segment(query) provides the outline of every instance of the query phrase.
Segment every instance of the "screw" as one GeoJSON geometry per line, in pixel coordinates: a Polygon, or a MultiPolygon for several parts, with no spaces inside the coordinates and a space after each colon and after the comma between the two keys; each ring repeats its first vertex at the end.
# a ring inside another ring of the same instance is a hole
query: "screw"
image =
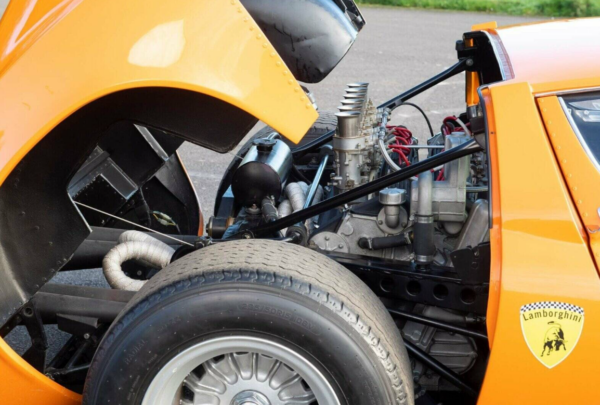
{"type": "Polygon", "coordinates": [[[90,334],[89,333],[85,333],[83,336],[84,339],[87,340],[90,338],[90,334]]]}

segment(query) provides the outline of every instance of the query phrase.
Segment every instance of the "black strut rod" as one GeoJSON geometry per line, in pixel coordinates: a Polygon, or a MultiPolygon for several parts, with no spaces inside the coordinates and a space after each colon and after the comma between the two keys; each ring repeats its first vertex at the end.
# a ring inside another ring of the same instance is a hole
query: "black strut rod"
{"type": "Polygon", "coordinates": [[[421,324],[426,325],[467,336],[474,338],[483,340],[487,341],[488,337],[484,334],[464,328],[460,327],[433,319],[417,315],[403,311],[391,309],[388,308],[388,312],[394,316],[396,316],[410,320],[421,324]]]}
{"type": "Polygon", "coordinates": [[[250,237],[260,237],[267,236],[282,229],[289,227],[297,223],[321,214],[327,211],[351,202],[404,180],[406,180],[420,173],[465,156],[481,151],[483,149],[472,139],[465,143],[416,163],[400,170],[387,175],[333,197],[320,202],[309,207],[298,211],[278,220],[268,223],[246,230],[240,232],[231,238],[250,237]]]}
{"type": "Polygon", "coordinates": [[[474,389],[463,381],[456,373],[419,348],[411,342],[407,340],[403,340],[407,350],[415,359],[423,363],[440,375],[444,379],[470,396],[476,398],[478,395],[478,391],[474,389]]]}
{"type": "MultiPolygon", "coordinates": [[[[470,59],[460,59],[457,63],[444,71],[401,94],[382,104],[377,108],[389,108],[393,110],[401,105],[405,102],[438,84],[456,75],[465,71],[468,65],[470,59]]],[[[319,147],[331,141],[335,133],[335,129],[302,146],[292,149],[294,159],[302,156],[314,149],[319,147]]]]}
{"type": "Polygon", "coordinates": [[[432,87],[466,70],[468,63],[472,63],[472,59],[465,58],[458,61],[458,62],[444,71],[420,84],[403,93],[380,105],[378,108],[389,108],[393,110],[405,102],[432,87]],[[467,61],[471,60],[471,62],[467,61]]]}

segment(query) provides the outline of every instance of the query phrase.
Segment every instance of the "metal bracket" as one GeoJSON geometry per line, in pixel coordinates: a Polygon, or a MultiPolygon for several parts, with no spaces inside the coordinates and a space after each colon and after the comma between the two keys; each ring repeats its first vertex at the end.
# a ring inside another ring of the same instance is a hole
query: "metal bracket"
{"type": "Polygon", "coordinates": [[[26,328],[31,338],[31,346],[22,357],[30,364],[38,370],[43,373],[45,368],[46,354],[48,348],[48,344],[42,320],[32,301],[20,310],[21,322],[26,328]]]}

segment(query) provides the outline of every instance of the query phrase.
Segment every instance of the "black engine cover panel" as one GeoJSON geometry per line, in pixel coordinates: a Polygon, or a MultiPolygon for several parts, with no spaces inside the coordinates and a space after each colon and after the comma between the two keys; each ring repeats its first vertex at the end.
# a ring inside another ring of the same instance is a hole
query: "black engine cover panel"
{"type": "Polygon", "coordinates": [[[297,80],[307,83],[317,83],[324,79],[343,58],[354,42],[358,33],[365,23],[358,9],[352,0],[240,0],[243,4],[283,59],[297,80]]]}

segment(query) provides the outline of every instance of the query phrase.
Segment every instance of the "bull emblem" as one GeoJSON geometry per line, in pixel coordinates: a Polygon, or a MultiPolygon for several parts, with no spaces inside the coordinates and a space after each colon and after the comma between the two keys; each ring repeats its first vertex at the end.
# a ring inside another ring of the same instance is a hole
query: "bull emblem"
{"type": "Polygon", "coordinates": [[[567,351],[565,342],[564,333],[560,324],[554,323],[554,321],[551,321],[547,324],[552,326],[545,333],[543,350],[541,354],[543,358],[544,354],[549,355],[554,351],[558,351],[562,346],[563,351],[567,351]]]}

